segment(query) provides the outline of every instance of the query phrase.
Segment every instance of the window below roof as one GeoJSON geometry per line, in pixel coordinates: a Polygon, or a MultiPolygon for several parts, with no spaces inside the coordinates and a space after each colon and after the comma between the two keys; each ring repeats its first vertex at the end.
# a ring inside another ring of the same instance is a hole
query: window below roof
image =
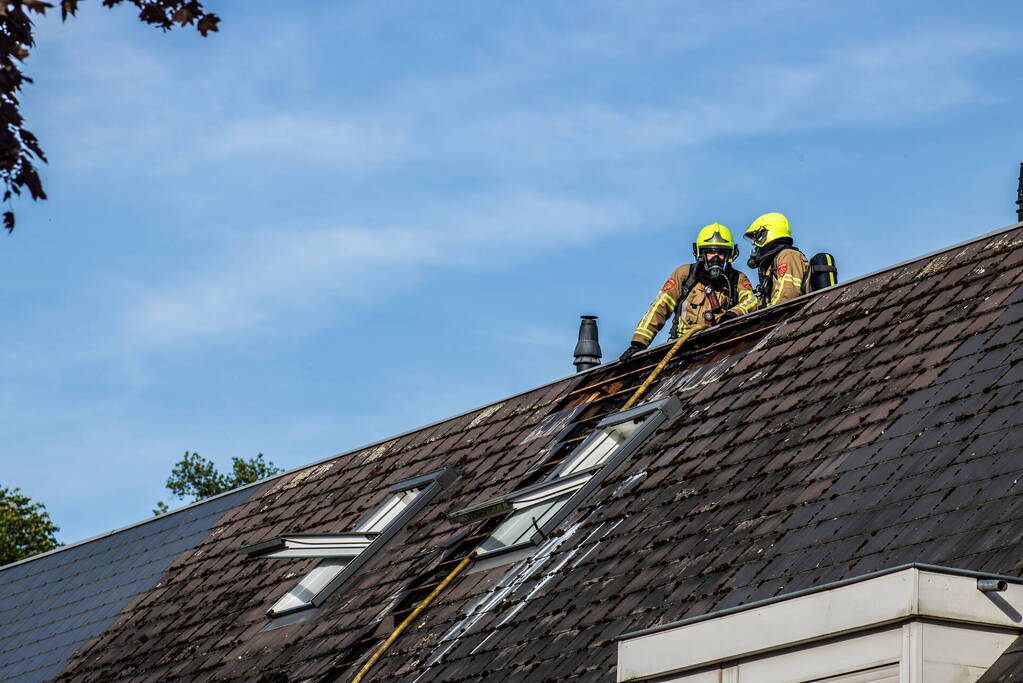
{"type": "Polygon", "coordinates": [[[272,559],[323,558],[321,562],[308,573],[267,611],[268,616],[274,619],[319,606],[377,552],[429,502],[455,476],[448,470],[442,470],[402,482],[392,487],[386,498],[348,532],[336,534],[287,534],[268,541],[243,548],[243,552],[254,558],[272,559]]]}

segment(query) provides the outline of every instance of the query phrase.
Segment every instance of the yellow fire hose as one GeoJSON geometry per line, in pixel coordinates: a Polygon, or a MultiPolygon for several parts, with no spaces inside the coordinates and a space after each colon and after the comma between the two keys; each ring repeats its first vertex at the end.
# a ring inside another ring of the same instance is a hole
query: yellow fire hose
{"type": "MultiPolygon", "coordinates": [[[[463,558],[460,562],[434,589],[395,629],[392,633],[377,649],[352,680],[351,683],[361,683],[370,670],[404,631],[471,562],[471,555],[463,558]]],[[[706,326],[696,326],[680,336],[665,356],[623,407],[622,411],[631,408],[645,393],[686,341],[694,334],[706,326]]]]}
{"type": "Polygon", "coordinates": [[[383,655],[401,634],[463,570],[470,564],[470,556],[466,556],[461,561],[407,617],[403,620],[389,637],[385,640],[352,680],[352,683],[360,683],[372,667],[383,655]]]}
{"type": "Polygon", "coordinates": [[[624,411],[632,407],[641,398],[685,342],[694,334],[698,331],[705,328],[706,326],[699,325],[692,328],[680,336],[668,352],[643,383],[626,403],[621,410],[624,411]]]}

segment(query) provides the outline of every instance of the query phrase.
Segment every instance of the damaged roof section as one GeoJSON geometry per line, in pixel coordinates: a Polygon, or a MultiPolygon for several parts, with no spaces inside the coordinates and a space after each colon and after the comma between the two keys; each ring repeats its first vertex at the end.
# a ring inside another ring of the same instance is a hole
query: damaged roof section
{"type": "MultiPolygon", "coordinates": [[[[460,575],[378,661],[367,680],[480,682],[491,680],[608,681],[616,674],[616,636],[916,561],[1015,576],[1022,571],[1023,503],[1018,464],[1023,454],[1023,228],[1017,227],[711,329],[691,339],[643,401],[673,398],[680,406],[525,555],[505,564],[478,565],[460,575]]],[[[123,607],[115,622],[77,651],[58,678],[70,681],[101,680],[115,675],[140,680],[349,680],[393,629],[464,557],[472,555],[506,517],[450,519],[450,514],[547,481],[604,420],[618,411],[668,350],[661,346],[446,421],[272,480],[223,511],[210,532],[177,555],[152,587],[123,607]],[[337,534],[353,528],[398,482],[445,467],[458,475],[308,620],[267,631],[266,610],[319,562],[318,558],[268,561],[243,557],[238,549],[292,534],[337,534]]]]}

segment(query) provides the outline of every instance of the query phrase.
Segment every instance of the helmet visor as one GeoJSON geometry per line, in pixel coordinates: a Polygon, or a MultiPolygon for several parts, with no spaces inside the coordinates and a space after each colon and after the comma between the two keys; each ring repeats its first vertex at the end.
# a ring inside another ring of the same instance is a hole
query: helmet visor
{"type": "Polygon", "coordinates": [[[755,246],[762,246],[765,242],[768,232],[767,227],[761,227],[755,230],[751,230],[746,232],[743,237],[751,241],[755,246]]]}

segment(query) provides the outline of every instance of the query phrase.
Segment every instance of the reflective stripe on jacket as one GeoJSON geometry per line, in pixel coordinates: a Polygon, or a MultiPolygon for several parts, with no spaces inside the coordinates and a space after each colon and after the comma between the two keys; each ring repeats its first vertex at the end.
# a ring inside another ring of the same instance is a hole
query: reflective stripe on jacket
{"type": "MultiPolygon", "coordinates": [[[[707,324],[704,320],[704,314],[709,311],[713,319],[712,324],[716,324],[729,309],[739,315],[743,315],[755,309],[757,302],[751,283],[744,273],[736,271],[736,294],[730,298],[727,286],[721,290],[711,287],[704,282],[696,281],[684,302],[674,335],[679,336],[698,324],[707,324]],[[713,295],[718,304],[716,310],[711,300],[713,295]],[[734,306],[728,307],[732,300],[738,301],[734,306]]],[[[687,280],[695,264],[686,264],[675,269],[637,325],[631,340],[648,346],[675,311],[687,280]]]]}
{"type": "Polygon", "coordinates": [[[755,305],[749,312],[767,306],[772,306],[794,298],[806,292],[808,285],[809,263],[806,257],[799,250],[792,248],[786,248],[776,254],[772,264],[763,271],[765,279],[768,272],[771,276],[769,291],[764,294],[770,298],[765,302],[756,297],[755,305]]]}

